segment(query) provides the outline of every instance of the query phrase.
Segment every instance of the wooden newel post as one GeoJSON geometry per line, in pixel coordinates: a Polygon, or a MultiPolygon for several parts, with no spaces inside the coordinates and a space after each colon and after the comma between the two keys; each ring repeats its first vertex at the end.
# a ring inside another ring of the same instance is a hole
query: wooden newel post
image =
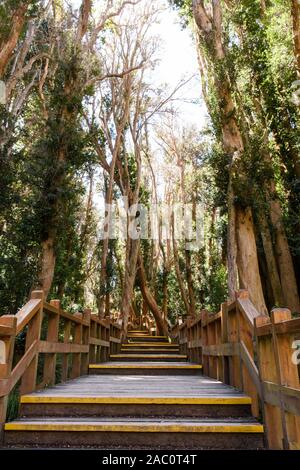
{"type": "MultiPolygon", "coordinates": [[[[223,303],[221,306],[221,337],[223,345],[228,343],[228,324],[227,303],[223,303]]],[[[222,370],[224,384],[225,383],[230,385],[230,380],[229,361],[229,357],[227,356],[223,356],[222,358],[222,362],[223,372],[222,370]]]]}
{"type": "MultiPolygon", "coordinates": [[[[57,309],[57,312],[51,312],[49,315],[47,334],[47,341],[53,343],[58,342],[59,322],[60,317],[59,313],[60,309],[60,300],[51,300],[50,304],[57,309]]],[[[45,386],[54,385],[56,377],[56,363],[57,355],[54,353],[47,353],[45,358],[44,365],[43,385],[45,386]]]]}
{"type": "MultiPolygon", "coordinates": [[[[293,335],[289,334],[289,333],[277,334],[276,329],[276,325],[292,319],[291,311],[287,309],[274,309],[271,315],[272,327],[272,333],[274,349],[277,377],[277,382],[280,386],[284,386],[299,389],[299,382],[298,367],[293,361],[293,335]]],[[[281,416],[283,432],[283,447],[286,449],[299,449],[300,437],[300,417],[285,411],[281,404],[281,416]]]]}
{"type": "Polygon", "coordinates": [[[87,308],[84,312],[83,317],[83,321],[87,323],[89,325],[83,325],[82,340],[82,344],[87,347],[87,353],[83,353],[82,355],[81,364],[81,374],[84,375],[88,374],[89,364],[89,354],[90,350],[89,345],[90,340],[91,318],[91,310],[87,308]]]}
{"type": "MultiPolygon", "coordinates": [[[[73,353],[72,358],[72,366],[70,378],[74,379],[75,378],[79,377],[81,374],[81,353],[73,353]]],[[[82,341],[83,327],[81,322],[79,322],[75,324],[74,330],[74,334],[73,343],[81,346],[82,345],[82,341]]],[[[75,313],[74,316],[78,318],[80,320],[82,320],[83,316],[81,313],[75,313]]]]}
{"type": "MultiPolygon", "coordinates": [[[[29,322],[26,337],[25,352],[31,347],[34,342],[39,342],[40,340],[42,320],[43,320],[43,312],[44,292],[41,290],[37,291],[33,291],[31,295],[31,299],[40,299],[41,301],[39,310],[29,322]]],[[[23,376],[21,384],[21,395],[27,394],[35,391],[36,387],[37,376],[38,360],[39,355],[37,353],[29,366],[23,376]]]]}
{"type": "Polygon", "coordinates": [[[12,368],[16,330],[17,321],[16,317],[9,315],[0,317],[0,442],[2,442],[3,436],[3,429],[6,419],[8,400],[8,391],[7,382],[10,376],[12,368]]]}
{"type": "Polygon", "coordinates": [[[255,329],[257,344],[257,355],[260,379],[262,383],[263,405],[264,423],[268,446],[271,449],[282,449],[283,445],[284,433],[282,424],[282,418],[280,408],[274,404],[267,403],[267,398],[266,394],[270,393],[266,387],[266,383],[278,384],[278,375],[276,363],[276,357],[274,349],[274,345],[272,335],[268,333],[264,334],[260,334],[260,328],[268,326],[269,330],[272,325],[271,320],[268,316],[260,316],[255,319],[255,329]]]}

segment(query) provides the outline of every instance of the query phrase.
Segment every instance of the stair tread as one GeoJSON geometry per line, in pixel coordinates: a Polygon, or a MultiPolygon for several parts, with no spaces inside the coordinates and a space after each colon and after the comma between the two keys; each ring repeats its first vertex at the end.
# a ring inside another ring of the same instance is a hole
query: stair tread
{"type": "Polygon", "coordinates": [[[162,362],[153,362],[149,361],[139,362],[128,362],[122,361],[124,362],[109,362],[98,364],[90,364],[89,367],[90,369],[113,368],[155,368],[167,368],[174,369],[178,368],[189,369],[202,369],[202,365],[190,363],[174,362],[173,363],[161,361],[162,362]]]}
{"type": "Polygon", "coordinates": [[[105,396],[89,395],[91,396],[80,395],[76,395],[62,395],[26,396],[21,398],[21,403],[99,403],[97,404],[106,403],[119,403],[128,404],[132,403],[137,404],[232,404],[251,404],[251,399],[247,397],[229,396],[211,396],[193,397],[171,396],[167,397],[159,396],[151,396],[137,397],[133,396],[121,397],[110,396],[110,395],[105,396]]]}
{"type": "Polygon", "coordinates": [[[248,397],[243,393],[219,381],[203,376],[186,376],[183,382],[182,376],[170,376],[167,381],[163,376],[137,376],[128,374],[123,376],[116,375],[104,376],[91,375],[82,377],[23,396],[22,400],[29,397],[57,396],[114,397],[131,397],[140,398],[147,397],[176,398],[190,398],[194,399],[207,397],[211,398],[216,397],[222,397],[226,398],[237,397],[248,397]]]}
{"type": "Polygon", "coordinates": [[[159,418],[147,418],[147,421],[143,418],[104,418],[98,419],[92,418],[54,418],[48,417],[43,419],[37,418],[26,418],[13,421],[5,424],[5,431],[11,431],[26,430],[75,431],[118,431],[131,432],[144,430],[150,432],[248,432],[263,433],[263,426],[251,418],[212,419],[206,418],[188,418],[190,419],[182,418],[165,419],[159,418]]]}
{"type": "Polygon", "coordinates": [[[187,355],[183,355],[177,354],[178,355],[164,354],[146,354],[148,355],[142,354],[130,354],[132,355],[124,354],[113,354],[109,356],[112,358],[124,358],[128,357],[133,358],[145,358],[150,359],[155,357],[156,358],[181,358],[187,359],[187,355]]]}

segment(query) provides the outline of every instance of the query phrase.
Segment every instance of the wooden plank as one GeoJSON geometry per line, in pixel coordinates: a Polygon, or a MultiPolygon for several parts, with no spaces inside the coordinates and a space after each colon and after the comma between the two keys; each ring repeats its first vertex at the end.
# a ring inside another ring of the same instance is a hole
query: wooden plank
{"type": "MultiPolygon", "coordinates": [[[[265,316],[261,316],[255,319],[255,330],[257,341],[257,354],[260,377],[261,381],[276,383],[277,381],[277,373],[274,354],[274,346],[272,340],[272,336],[268,335],[260,336],[257,335],[259,329],[265,325],[270,326],[270,318],[265,316]]],[[[266,433],[269,449],[282,449],[283,436],[281,416],[280,410],[277,406],[273,406],[265,396],[265,388],[263,385],[262,389],[263,393],[264,405],[263,410],[266,433]]]]}
{"type": "Polygon", "coordinates": [[[281,386],[277,384],[272,382],[264,381],[262,384],[264,396],[264,401],[269,404],[278,407],[283,406],[285,411],[297,416],[300,416],[300,390],[289,387],[281,386]]]}
{"type": "Polygon", "coordinates": [[[110,328],[110,324],[109,320],[107,320],[99,318],[98,314],[91,314],[91,322],[94,322],[104,327],[105,328],[109,329],[110,328]]]}
{"type": "Polygon", "coordinates": [[[16,333],[19,334],[35,315],[39,310],[41,308],[42,300],[39,298],[32,298],[26,304],[16,315],[17,321],[17,329],[16,333]]]}
{"type": "Polygon", "coordinates": [[[15,332],[14,328],[4,325],[0,325],[0,336],[11,336],[15,334],[15,332]]]}
{"type": "MultiPolygon", "coordinates": [[[[51,385],[55,383],[56,371],[56,352],[52,353],[53,354],[48,354],[45,358],[44,362],[43,385],[47,386],[51,385]]],[[[55,314],[51,313],[48,320],[47,335],[47,342],[57,343],[58,339],[59,327],[59,314],[55,313],[55,314]]],[[[52,300],[50,304],[51,306],[56,308],[58,313],[60,309],[60,300],[52,300]]]]}
{"type": "MultiPolygon", "coordinates": [[[[35,341],[40,341],[41,330],[43,315],[43,305],[44,291],[33,291],[32,294],[32,299],[39,300],[39,308],[28,324],[28,328],[26,338],[25,351],[27,351],[35,341]]],[[[22,379],[21,388],[21,394],[29,393],[35,390],[36,386],[37,375],[38,359],[38,352],[23,375],[22,379]]]]}
{"type": "Polygon", "coordinates": [[[240,346],[240,352],[242,360],[246,367],[254,385],[255,385],[258,394],[261,399],[262,399],[262,391],[261,382],[259,376],[259,372],[257,367],[243,341],[241,341],[240,346]]]}
{"type": "Polygon", "coordinates": [[[62,311],[60,312],[60,316],[71,321],[76,324],[80,325],[89,326],[89,323],[83,320],[82,317],[78,316],[75,315],[77,314],[72,314],[62,311]]]}
{"type": "Polygon", "coordinates": [[[104,341],[104,340],[91,337],[90,338],[89,340],[90,344],[100,346],[109,348],[110,344],[108,341],[104,341]]]}
{"type": "MultiPolygon", "coordinates": [[[[65,353],[62,358],[62,380],[63,382],[67,380],[68,379],[69,367],[69,356],[65,353]]],[[[70,334],[71,336],[71,326],[72,324],[70,320],[64,319],[64,343],[70,343],[71,341],[70,334]]]]}
{"type": "Polygon", "coordinates": [[[224,344],[215,345],[207,346],[203,346],[202,350],[202,354],[205,356],[238,356],[239,354],[239,343],[228,343],[224,344]]]}
{"type": "MultiPolygon", "coordinates": [[[[289,320],[283,321],[280,323],[273,325],[275,333],[279,335],[290,334],[299,334],[300,332],[300,318],[297,318],[289,320]]],[[[257,336],[261,336],[272,335],[272,327],[271,323],[257,327],[257,336]]]]}
{"type": "MultiPolygon", "coordinates": [[[[12,335],[3,337],[3,341],[0,342],[3,346],[2,356],[3,354],[2,360],[3,364],[0,365],[0,382],[5,392],[6,382],[10,377],[13,361],[14,350],[15,340],[15,333],[12,335]]],[[[2,397],[0,397],[0,442],[2,441],[3,431],[3,425],[6,420],[7,409],[8,403],[8,394],[4,393],[2,397]]],[[[7,327],[11,328],[14,332],[16,331],[17,320],[15,316],[7,315],[0,318],[1,325],[7,327]]]]}
{"type": "MultiPolygon", "coordinates": [[[[26,352],[22,358],[13,370],[9,379],[8,389],[9,387],[8,393],[12,392],[11,391],[17,383],[21,378],[34,359],[37,353],[38,349],[38,341],[36,340],[30,347],[26,352]]],[[[1,395],[1,388],[0,386],[0,397],[1,395]]]]}
{"type": "Polygon", "coordinates": [[[117,338],[110,336],[110,342],[114,343],[119,344],[121,343],[121,339],[119,338],[117,338]]]}
{"type": "Polygon", "coordinates": [[[246,320],[250,326],[253,331],[254,329],[254,319],[262,315],[258,312],[252,303],[249,298],[238,298],[237,301],[237,305],[239,310],[243,315],[246,320]]]}
{"type": "MultiPolygon", "coordinates": [[[[272,309],[271,317],[273,330],[272,334],[277,371],[277,384],[294,388],[299,388],[299,375],[297,365],[290,359],[293,351],[291,347],[292,339],[290,333],[278,335],[276,331],[276,326],[292,320],[291,310],[281,308],[281,309],[272,309]]],[[[285,449],[289,449],[289,441],[300,442],[300,419],[293,413],[285,412],[282,405],[283,399],[281,399],[281,410],[282,426],[284,437],[283,444],[285,449]]]]}
{"type": "Polygon", "coordinates": [[[88,345],[83,345],[71,343],[50,342],[44,341],[40,341],[39,344],[38,349],[40,353],[51,354],[58,353],[63,354],[67,354],[74,353],[72,354],[86,353],[90,350],[88,345]]]}
{"type": "Polygon", "coordinates": [[[189,341],[188,344],[188,348],[201,348],[202,346],[202,340],[200,339],[195,339],[197,340],[189,341]]]}
{"type": "MultiPolygon", "coordinates": [[[[71,378],[75,378],[81,375],[81,353],[75,354],[73,352],[72,361],[71,378]]],[[[81,346],[82,344],[82,315],[78,314],[74,314],[79,320],[80,318],[80,323],[76,324],[75,325],[74,339],[74,343],[81,346]]]]}

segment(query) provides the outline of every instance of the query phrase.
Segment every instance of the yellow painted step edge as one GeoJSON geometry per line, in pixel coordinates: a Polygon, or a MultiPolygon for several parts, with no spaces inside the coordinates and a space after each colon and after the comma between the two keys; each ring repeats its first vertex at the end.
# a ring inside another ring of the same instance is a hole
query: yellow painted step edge
{"type": "Polygon", "coordinates": [[[12,423],[14,422],[5,424],[5,431],[37,431],[80,432],[138,432],[159,433],[163,432],[176,433],[264,433],[263,425],[253,424],[220,425],[207,424],[197,426],[193,425],[144,425],[140,424],[123,425],[117,424],[113,425],[107,424],[68,424],[54,423],[48,424],[44,423],[40,424],[36,423],[32,424],[20,423],[12,423]]]}
{"type": "Polygon", "coordinates": [[[145,335],[137,335],[139,336],[133,335],[127,335],[127,338],[132,338],[132,337],[136,338],[136,337],[140,338],[144,338],[159,339],[164,339],[168,338],[165,336],[161,336],[145,335]]]}
{"type": "Polygon", "coordinates": [[[111,364],[107,365],[103,364],[91,364],[88,369],[130,369],[130,368],[134,369],[138,368],[143,369],[202,369],[202,365],[189,365],[185,364],[179,365],[168,364],[164,365],[157,364],[147,364],[143,363],[136,365],[138,364],[132,364],[126,363],[128,364],[111,364]]]}
{"type": "Polygon", "coordinates": [[[25,395],[21,397],[21,404],[65,404],[69,403],[86,404],[162,404],[166,405],[170,404],[181,405],[251,405],[252,402],[250,397],[212,397],[214,398],[206,397],[201,398],[177,397],[84,397],[44,396],[39,396],[25,395]]]}
{"type": "Polygon", "coordinates": [[[165,349],[164,347],[160,349],[159,348],[153,349],[134,348],[130,349],[126,348],[121,348],[121,352],[136,351],[138,351],[142,353],[143,354],[145,354],[146,351],[152,351],[157,353],[161,352],[160,351],[169,353],[174,352],[179,352],[179,348],[167,349],[169,348],[165,349]]]}
{"type": "Polygon", "coordinates": [[[138,347],[136,346],[143,347],[147,346],[154,347],[179,347],[177,343],[162,343],[156,342],[158,343],[152,342],[154,343],[149,342],[147,343],[134,342],[130,343],[124,343],[123,342],[122,347],[138,347]]]}
{"type": "Polygon", "coordinates": [[[172,355],[160,354],[161,355],[154,354],[154,355],[134,354],[119,354],[115,355],[110,355],[110,358],[134,358],[138,359],[141,358],[146,359],[144,358],[155,359],[162,359],[167,358],[167,359],[171,358],[176,359],[187,359],[187,355],[175,355],[177,354],[172,355]]]}

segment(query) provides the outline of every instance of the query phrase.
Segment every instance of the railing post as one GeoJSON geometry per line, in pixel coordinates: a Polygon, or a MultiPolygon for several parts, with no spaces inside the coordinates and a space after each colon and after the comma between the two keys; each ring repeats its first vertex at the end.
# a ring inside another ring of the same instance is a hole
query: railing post
{"type": "MultiPolygon", "coordinates": [[[[91,323],[91,310],[87,308],[84,312],[83,316],[83,320],[88,323],[88,326],[84,325],[83,324],[82,341],[83,345],[89,346],[90,333],[91,323]]],[[[83,353],[81,359],[81,375],[85,375],[88,373],[89,363],[89,352],[87,353],[83,353]]]]}
{"type": "MultiPolygon", "coordinates": [[[[25,353],[30,347],[34,341],[39,341],[40,339],[42,322],[43,318],[43,312],[44,292],[41,290],[37,291],[33,291],[31,295],[31,299],[41,299],[41,304],[40,308],[33,318],[29,322],[26,336],[25,353]]],[[[37,374],[38,362],[39,354],[37,353],[35,357],[32,361],[30,365],[27,369],[22,378],[21,387],[20,391],[21,395],[32,393],[36,388],[37,374]]]]}
{"type": "MultiPolygon", "coordinates": [[[[277,334],[275,327],[278,324],[292,319],[291,311],[287,309],[274,309],[271,314],[272,328],[272,335],[274,351],[277,376],[277,383],[281,386],[285,386],[293,388],[299,388],[299,378],[297,365],[293,363],[292,358],[293,351],[292,346],[292,339],[290,334],[277,334]]],[[[283,447],[286,449],[293,449],[294,443],[300,443],[300,417],[292,414],[285,411],[281,404],[281,415],[283,431],[283,447]]]]}
{"type": "MultiPolygon", "coordinates": [[[[69,370],[69,355],[67,354],[63,354],[62,359],[62,382],[64,382],[68,380],[69,370]]],[[[70,343],[70,340],[72,323],[70,320],[64,319],[64,336],[63,340],[65,344],[70,343]]]]}
{"type": "MultiPolygon", "coordinates": [[[[202,344],[202,348],[209,346],[208,340],[207,329],[207,319],[208,315],[207,311],[203,310],[201,312],[201,330],[202,344]]],[[[209,370],[209,357],[207,354],[203,354],[203,358],[202,362],[203,366],[203,370],[204,374],[208,376],[210,371],[209,370]]]]}
{"type": "MultiPolygon", "coordinates": [[[[81,372],[81,353],[74,353],[73,356],[72,360],[71,379],[76,378],[80,376],[81,372]]],[[[82,345],[82,323],[76,323],[74,329],[74,341],[73,339],[74,344],[82,345]]],[[[81,313],[77,313],[73,315],[79,319],[82,320],[82,315],[81,313]]]]}
{"type": "MultiPolygon", "coordinates": [[[[239,313],[237,305],[237,301],[235,301],[234,308],[231,308],[227,315],[228,323],[228,337],[229,343],[238,344],[240,341],[240,334],[239,313]]],[[[242,372],[241,359],[238,355],[234,355],[230,357],[230,385],[240,389],[241,390],[243,389],[242,372]]],[[[236,298],[239,298],[239,293],[236,293],[236,298]]]]}
{"type": "MultiPolygon", "coordinates": [[[[272,336],[270,335],[259,336],[258,331],[259,328],[266,325],[271,325],[271,319],[267,316],[261,316],[256,318],[255,319],[255,326],[257,342],[257,357],[261,382],[270,382],[277,383],[277,374],[272,340],[272,336]]],[[[281,449],[283,440],[281,417],[280,410],[279,408],[264,401],[264,387],[262,387],[263,395],[263,405],[264,423],[269,449],[281,449]]]]}
{"type": "MultiPolygon", "coordinates": [[[[222,344],[226,344],[229,342],[228,337],[228,320],[227,303],[223,303],[221,306],[221,339],[222,344]]],[[[222,364],[223,372],[222,370],[223,379],[224,383],[229,384],[230,384],[229,358],[228,356],[223,356],[222,359],[222,364]]]]}
{"type": "MultiPolygon", "coordinates": [[[[48,326],[47,333],[47,341],[53,343],[58,342],[59,322],[60,317],[59,313],[60,307],[60,300],[51,300],[50,304],[58,310],[57,313],[49,312],[48,326]]],[[[45,386],[54,385],[56,381],[56,361],[57,357],[56,353],[47,353],[45,356],[43,378],[43,385],[45,386]]]]}
{"type": "MultiPolygon", "coordinates": [[[[0,328],[3,327],[8,330],[7,333],[0,334],[0,390],[2,385],[5,391],[6,381],[9,379],[12,368],[13,360],[17,321],[16,317],[9,315],[0,317],[0,328]]],[[[9,396],[1,393],[0,398],[0,444],[3,439],[3,427],[6,421],[8,400],[9,396]]]]}
{"type": "MultiPolygon", "coordinates": [[[[239,331],[239,341],[244,343],[249,354],[254,361],[255,352],[254,349],[254,324],[250,325],[242,314],[239,309],[240,303],[239,305],[238,301],[250,301],[249,292],[246,290],[240,290],[237,295],[237,308],[239,331]]],[[[243,388],[244,392],[249,395],[252,399],[252,414],[257,417],[258,417],[260,413],[258,397],[257,390],[255,385],[249,373],[247,368],[241,358],[241,376],[243,388]]]]}

